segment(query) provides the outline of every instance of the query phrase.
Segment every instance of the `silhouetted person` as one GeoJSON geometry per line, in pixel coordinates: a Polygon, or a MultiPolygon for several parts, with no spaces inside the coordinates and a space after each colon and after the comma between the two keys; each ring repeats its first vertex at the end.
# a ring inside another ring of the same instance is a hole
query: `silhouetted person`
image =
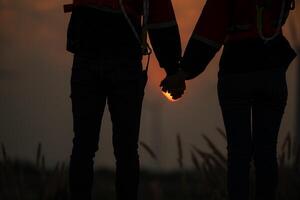
{"type": "MultiPolygon", "coordinates": [[[[296,55],[282,33],[282,27],[294,2],[290,0],[208,0],[205,6],[184,54],[181,64],[186,79],[191,79],[203,72],[208,64],[222,46],[224,47],[220,63],[218,90],[219,101],[222,111],[227,135],[228,151],[228,192],[230,200],[249,200],[249,175],[250,161],[254,160],[256,179],[256,200],[275,200],[278,179],[277,174],[277,154],[276,150],[277,138],[288,95],[286,79],[286,71],[289,65],[296,55]]],[[[174,89],[175,93],[182,93],[181,86],[178,90],[174,89]]],[[[177,75],[180,81],[182,76],[177,75]]],[[[171,81],[175,85],[176,81],[171,81]]]]}
{"type": "Polygon", "coordinates": [[[101,126],[101,121],[106,103],[110,112],[113,128],[113,144],[116,161],[116,196],[118,200],[136,200],[139,180],[139,167],[138,144],[141,111],[146,81],[146,73],[143,69],[141,61],[143,54],[148,54],[145,33],[145,28],[147,28],[152,46],[160,64],[166,71],[168,76],[177,73],[178,64],[181,54],[180,38],[171,0],[126,0],[122,1],[116,0],[74,0],[73,6],[67,7],[72,9],[72,15],[69,23],[67,49],[74,54],[71,82],[71,94],[74,132],[73,147],[70,163],[70,184],[71,200],[90,200],[93,181],[93,167],[95,153],[98,149],[99,133],[101,126]],[[146,27],[141,25],[141,18],[143,14],[146,27]]]}

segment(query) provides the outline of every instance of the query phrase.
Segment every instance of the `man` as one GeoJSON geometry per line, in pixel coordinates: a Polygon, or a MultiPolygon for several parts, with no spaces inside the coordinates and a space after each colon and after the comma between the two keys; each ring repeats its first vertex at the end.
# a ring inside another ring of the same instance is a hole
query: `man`
{"type": "Polygon", "coordinates": [[[224,44],[224,48],[220,64],[218,88],[219,101],[223,115],[226,130],[228,147],[228,194],[230,200],[249,200],[249,175],[250,161],[254,160],[256,176],[256,200],[275,200],[278,179],[277,174],[277,162],[276,145],[280,125],[287,99],[286,70],[296,55],[283,35],[282,29],[289,12],[294,6],[294,0],[208,0],[203,10],[192,37],[189,42],[181,62],[183,73],[176,75],[177,79],[172,80],[166,79],[169,84],[163,88],[167,90],[173,90],[176,96],[182,94],[183,89],[179,86],[184,76],[187,80],[194,78],[203,72],[210,61],[224,44]]]}
{"type": "Polygon", "coordinates": [[[142,55],[148,54],[148,46],[146,42],[145,32],[147,28],[151,43],[161,67],[165,69],[168,77],[177,73],[178,63],[181,56],[180,38],[171,0],[90,0],[74,0],[72,5],[66,6],[66,11],[72,11],[68,32],[67,49],[74,54],[71,82],[71,93],[74,133],[73,146],[70,164],[70,191],[72,200],[90,200],[93,180],[93,166],[95,153],[98,149],[99,132],[104,109],[107,101],[113,127],[113,144],[116,161],[116,199],[121,200],[137,200],[139,177],[138,139],[139,134],[141,110],[145,86],[147,77],[141,63],[142,55]],[[141,18],[143,14],[145,25],[141,26],[141,18]]]}

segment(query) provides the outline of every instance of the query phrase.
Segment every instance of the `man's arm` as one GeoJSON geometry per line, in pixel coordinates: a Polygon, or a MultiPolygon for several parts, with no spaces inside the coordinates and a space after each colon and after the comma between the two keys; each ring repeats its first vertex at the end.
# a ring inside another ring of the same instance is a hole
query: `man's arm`
{"type": "Polygon", "coordinates": [[[229,0],[207,0],[206,4],[204,7],[201,15],[186,48],[181,64],[182,68],[186,75],[187,80],[194,78],[203,72],[206,68],[209,63],[215,55],[219,50],[223,44],[227,35],[228,28],[230,24],[230,15],[231,15],[229,7],[230,5],[229,0]]]}
{"type": "Polygon", "coordinates": [[[181,44],[179,31],[174,12],[171,0],[150,0],[149,4],[149,13],[148,30],[150,41],[152,45],[155,54],[158,60],[161,67],[164,68],[167,74],[170,75],[177,73],[178,69],[178,64],[181,57],[182,50],[181,49],[181,44]]]}

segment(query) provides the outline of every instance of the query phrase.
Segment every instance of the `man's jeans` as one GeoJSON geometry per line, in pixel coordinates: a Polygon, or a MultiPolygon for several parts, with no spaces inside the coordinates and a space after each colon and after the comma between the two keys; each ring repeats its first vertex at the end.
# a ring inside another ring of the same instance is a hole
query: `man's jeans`
{"type": "Polygon", "coordinates": [[[223,74],[219,73],[218,92],[220,105],[222,110],[227,136],[228,147],[228,191],[230,200],[249,200],[249,175],[250,161],[254,160],[256,179],[256,200],[275,200],[278,178],[277,153],[276,149],[277,143],[277,138],[282,118],[287,100],[287,89],[285,69],[274,69],[269,70],[240,74],[223,74]]]}
{"type": "Polygon", "coordinates": [[[93,181],[93,169],[95,152],[98,150],[99,134],[104,109],[107,102],[110,113],[113,126],[113,141],[114,153],[116,160],[116,195],[118,200],[136,200],[139,180],[139,166],[138,145],[141,111],[146,81],[146,73],[142,70],[142,65],[140,61],[127,61],[99,59],[82,57],[75,55],[72,69],[71,86],[71,94],[73,118],[73,129],[75,134],[70,164],[69,180],[70,184],[71,200],[90,200],[93,181]]]}

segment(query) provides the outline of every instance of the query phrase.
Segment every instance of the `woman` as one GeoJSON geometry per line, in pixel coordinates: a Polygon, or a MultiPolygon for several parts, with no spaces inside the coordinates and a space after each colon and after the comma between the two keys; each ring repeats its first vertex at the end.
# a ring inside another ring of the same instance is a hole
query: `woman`
{"type": "Polygon", "coordinates": [[[209,0],[206,4],[187,47],[181,63],[186,79],[193,79],[203,71],[219,49],[224,45],[220,66],[218,86],[218,95],[226,129],[228,148],[228,194],[230,200],[249,200],[249,175],[250,161],[254,160],[256,179],[256,200],[275,200],[277,183],[277,162],[276,151],[277,137],[287,100],[286,70],[296,55],[282,33],[282,27],[294,2],[290,0],[209,0]]]}

